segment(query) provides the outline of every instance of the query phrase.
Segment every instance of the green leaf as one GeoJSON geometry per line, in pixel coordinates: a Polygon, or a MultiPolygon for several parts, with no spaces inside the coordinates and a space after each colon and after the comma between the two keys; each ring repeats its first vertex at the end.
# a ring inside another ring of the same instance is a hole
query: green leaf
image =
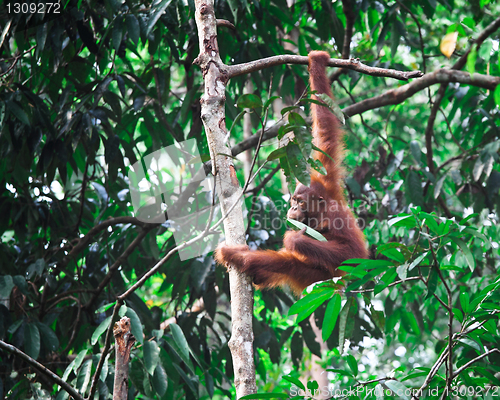
{"type": "Polygon", "coordinates": [[[159,358],[160,349],[157,344],[154,340],[146,340],[143,345],[144,357],[144,361],[146,368],[147,372],[152,376],[158,364],[159,358]]]}
{"type": "Polygon", "coordinates": [[[326,94],[322,93],[323,94],[317,94],[317,97],[321,99],[325,104],[323,104],[323,106],[327,106],[342,124],[345,124],[345,117],[342,111],[336,102],[326,94]]]}
{"type": "MultiPolygon", "coordinates": [[[[238,125],[238,123],[248,111],[246,110],[242,110],[242,111],[238,113],[236,117],[234,119],[230,129],[229,128],[229,133],[231,133],[233,131],[234,127],[238,125]]],[[[209,158],[210,160],[210,157],[209,158]]]]}
{"type": "Polygon", "coordinates": [[[462,292],[459,297],[461,306],[464,313],[464,314],[469,312],[469,306],[470,302],[469,295],[467,292],[462,292]]]}
{"type": "Polygon", "coordinates": [[[38,59],[45,46],[48,30],[48,22],[42,24],[37,28],[36,39],[37,49],[36,47],[35,58],[37,58],[38,59]]]}
{"type": "Polygon", "coordinates": [[[471,227],[468,227],[462,230],[463,233],[467,233],[473,235],[485,243],[483,244],[491,245],[491,243],[489,239],[483,234],[476,229],[471,227]]]}
{"type": "Polygon", "coordinates": [[[262,106],[262,102],[260,97],[254,94],[248,93],[239,97],[237,101],[237,107],[242,108],[248,108],[252,109],[261,108],[262,106]]]}
{"type": "Polygon", "coordinates": [[[112,316],[109,316],[98,326],[92,335],[91,340],[91,345],[95,345],[100,337],[108,328],[111,322],[112,316]]]}
{"type": "Polygon", "coordinates": [[[234,19],[234,24],[237,24],[238,22],[238,7],[240,3],[236,0],[228,0],[228,4],[234,19]]]}
{"type": "Polygon", "coordinates": [[[36,322],[37,326],[40,332],[42,341],[45,347],[49,352],[53,352],[57,350],[59,347],[59,340],[57,336],[53,330],[49,327],[43,323],[39,322],[36,322]]]}
{"type": "Polygon", "coordinates": [[[123,19],[119,17],[117,17],[114,22],[114,24],[112,30],[112,35],[113,47],[117,52],[119,48],[123,37],[123,19]]]}
{"type": "Polygon", "coordinates": [[[143,343],[144,339],[142,324],[137,314],[132,308],[128,307],[126,312],[125,315],[130,318],[131,326],[131,331],[134,336],[139,343],[143,343]]]}
{"type": "Polygon", "coordinates": [[[405,385],[398,381],[394,380],[388,380],[383,383],[396,394],[397,394],[397,398],[401,399],[410,400],[410,396],[409,398],[405,393],[411,393],[411,392],[405,385]]]}
{"type": "Polygon", "coordinates": [[[127,14],[125,18],[127,30],[128,34],[130,38],[135,44],[136,45],[138,45],[140,34],[140,28],[139,23],[135,15],[131,14],[127,14]]]}
{"type": "Polygon", "coordinates": [[[288,116],[288,120],[291,125],[303,126],[307,126],[307,125],[303,117],[299,114],[295,112],[290,112],[288,116]]]}
{"type": "Polygon", "coordinates": [[[423,190],[419,174],[412,170],[409,173],[405,182],[406,186],[407,194],[409,199],[413,205],[418,206],[422,206],[424,202],[423,194],[423,190]]]}
{"type": "Polygon", "coordinates": [[[475,67],[477,56],[477,48],[476,44],[473,44],[471,49],[467,57],[466,66],[466,70],[472,75],[473,75],[475,71],[475,67]]]}
{"type": "Polygon", "coordinates": [[[341,297],[339,294],[335,294],[331,300],[329,301],[325,311],[325,316],[323,321],[322,330],[322,338],[325,343],[332,333],[335,327],[337,319],[339,315],[341,308],[341,297]]]}
{"type": "Polygon", "coordinates": [[[345,341],[345,337],[347,329],[347,321],[349,313],[349,311],[355,300],[353,297],[347,299],[347,301],[344,305],[340,313],[339,326],[339,350],[341,354],[343,353],[345,341]]]}
{"type": "Polygon", "coordinates": [[[293,126],[293,130],[295,137],[295,142],[298,144],[303,155],[307,158],[310,156],[312,148],[312,137],[310,133],[306,127],[300,126],[293,126]]]}
{"type": "Polygon", "coordinates": [[[306,234],[319,241],[326,242],[327,242],[327,240],[322,234],[299,221],[292,219],[287,218],[287,223],[293,227],[293,228],[297,228],[299,230],[306,228],[306,234]]]}
{"type": "Polygon", "coordinates": [[[445,173],[436,183],[434,187],[434,199],[437,199],[440,193],[444,182],[447,176],[447,173],[445,173]]]}
{"type": "Polygon", "coordinates": [[[159,364],[158,364],[155,370],[152,380],[153,387],[156,393],[161,397],[166,393],[168,386],[168,380],[167,375],[163,367],[159,364]]]}
{"type": "Polygon", "coordinates": [[[429,274],[427,280],[427,292],[425,298],[426,300],[431,297],[432,297],[436,290],[438,284],[439,276],[439,275],[436,269],[438,267],[432,267],[429,272],[429,274]]]}
{"type": "Polygon", "coordinates": [[[467,244],[460,239],[456,237],[450,236],[451,240],[457,244],[464,254],[468,265],[471,271],[474,271],[475,265],[475,261],[473,256],[467,244]]]}
{"type": "Polygon", "coordinates": [[[166,335],[165,339],[168,344],[171,348],[174,353],[185,363],[191,373],[194,373],[194,367],[189,357],[186,357],[184,352],[181,350],[173,339],[167,336],[166,335]]]}
{"type": "Polygon", "coordinates": [[[468,27],[469,28],[473,30],[476,26],[476,24],[473,18],[469,17],[466,17],[462,19],[461,23],[468,27]]]}
{"type": "Polygon", "coordinates": [[[295,109],[300,108],[297,106],[287,106],[289,107],[285,107],[281,110],[281,114],[282,116],[288,112],[295,109]]]}
{"type": "Polygon", "coordinates": [[[394,248],[389,248],[391,249],[388,249],[381,251],[381,254],[391,259],[400,263],[404,263],[405,262],[405,258],[404,256],[398,249],[394,248]]]}
{"type": "Polygon", "coordinates": [[[372,318],[377,327],[383,332],[384,332],[386,319],[383,311],[376,310],[373,306],[373,305],[370,306],[370,310],[372,317],[372,318]]]}
{"type": "Polygon", "coordinates": [[[378,284],[377,285],[374,290],[374,294],[376,295],[383,291],[386,288],[394,281],[396,276],[397,276],[397,271],[394,267],[385,273],[380,280],[382,282],[378,284]]]}
{"type": "Polygon", "coordinates": [[[8,275],[2,275],[4,276],[0,276],[0,299],[3,301],[8,300],[10,297],[11,292],[15,285],[13,281],[13,280],[12,276],[8,275]]]}
{"type": "Polygon", "coordinates": [[[286,375],[281,378],[295,385],[299,388],[303,390],[305,390],[305,386],[303,384],[300,380],[289,375],[286,375]]]}
{"type": "Polygon", "coordinates": [[[73,370],[77,371],[84,359],[84,358],[88,351],[87,349],[80,351],[73,361],[69,364],[64,373],[62,379],[66,382],[70,374],[73,370]]]}
{"type": "Polygon", "coordinates": [[[24,338],[24,346],[26,354],[36,360],[38,358],[40,350],[40,334],[38,328],[35,323],[28,323],[25,325],[24,338]]]}
{"type": "Polygon", "coordinates": [[[415,315],[411,312],[403,311],[402,316],[410,326],[414,334],[418,336],[420,335],[420,329],[417,322],[415,315]]]}
{"type": "Polygon", "coordinates": [[[280,96],[273,96],[269,98],[264,104],[264,108],[267,109],[271,103],[275,100],[280,98],[280,96]]]}
{"type": "Polygon", "coordinates": [[[493,43],[490,39],[486,39],[481,46],[478,51],[478,55],[483,59],[486,64],[490,61],[492,48],[493,47],[493,43]]]}
{"type": "Polygon", "coordinates": [[[407,277],[408,268],[408,264],[406,262],[405,264],[399,265],[396,269],[398,275],[401,280],[405,281],[407,277]]]}
{"type": "Polygon", "coordinates": [[[338,369],[328,369],[325,371],[330,372],[337,373],[343,376],[352,377],[352,373],[349,372],[344,370],[338,369]]]}
{"type": "Polygon", "coordinates": [[[159,18],[161,17],[165,10],[170,4],[172,0],[164,0],[159,4],[154,6],[151,11],[148,22],[147,27],[145,34],[147,38],[152,29],[155,25],[159,18]]]}
{"type": "Polygon", "coordinates": [[[78,373],[77,378],[76,387],[78,390],[82,395],[86,392],[88,385],[89,384],[91,375],[92,359],[87,359],[83,364],[81,368],[78,373]]]}
{"type": "Polygon", "coordinates": [[[497,85],[494,92],[494,98],[497,105],[497,107],[499,107],[500,109],[500,85],[497,85]]]}
{"type": "Polygon", "coordinates": [[[412,262],[410,264],[408,268],[408,271],[410,271],[415,267],[419,265],[426,256],[427,256],[428,252],[425,252],[419,256],[412,262]]]}
{"type": "Polygon", "coordinates": [[[401,215],[400,213],[400,216],[393,218],[388,221],[388,225],[390,226],[394,226],[398,227],[401,226],[409,228],[417,227],[417,223],[415,217],[412,215],[401,215]]]}
{"type": "Polygon", "coordinates": [[[353,373],[353,376],[357,376],[358,372],[358,367],[356,359],[352,355],[348,355],[346,360],[350,368],[353,373]]]}
{"type": "Polygon", "coordinates": [[[179,349],[183,354],[185,358],[189,358],[189,347],[186,339],[181,329],[176,323],[171,323],[170,326],[173,338],[179,349]]]}
{"type": "Polygon", "coordinates": [[[301,333],[297,331],[292,337],[291,342],[291,358],[293,363],[295,367],[298,367],[302,358],[303,354],[303,339],[301,333]]]}
{"type": "Polygon", "coordinates": [[[335,289],[331,287],[324,287],[314,290],[309,294],[305,296],[290,307],[288,315],[299,314],[297,319],[297,323],[303,320],[308,316],[324,302],[328,299],[331,298],[335,291],[335,289]]]}
{"type": "Polygon", "coordinates": [[[359,264],[356,268],[356,270],[367,270],[372,268],[387,267],[393,267],[394,265],[393,261],[387,260],[378,259],[376,260],[365,260],[359,264]]]}
{"type": "Polygon", "coordinates": [[[8,108],[16,117],[18,119],[23,123],[26,125],[30,125],[30,122],[28,116],[25,112],[17,103],[12,100],[6,103],[8,108]]]}
{"type": "Polygon", "coordinates": [[[105,312],[109,309],[114,306],[116,302],[111,302],[113,303],[109,303],[102,306],[97,310],[96,309],[96,314],[104,313],[105,312]]]}
{"type": "Polygon", "coordinates": [[[310,175],[307,167],[307,163],[298,145],[292,143],[286,147],[287,151],[287,157],[289,165],[295,176],[299,181],[306,186],[310,186],[310,175]]]}
{"type": "Polygon", "coordinates": [[[267,161],[270,161],[281,158],[285,156],[286,156],[286,147],[281,147],[271,152],[267,158],[267,161]]]}

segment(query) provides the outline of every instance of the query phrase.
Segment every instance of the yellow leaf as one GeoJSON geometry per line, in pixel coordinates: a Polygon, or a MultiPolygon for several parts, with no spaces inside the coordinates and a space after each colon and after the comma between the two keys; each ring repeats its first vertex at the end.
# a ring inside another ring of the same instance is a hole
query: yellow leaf
{"type": "Polygon", "coordinates": [[[458,35],[458,31],[453,32],[449,33],[443,37],[441,41],[440,48],[441,52],[449,59],[455,50],[457,42],[458,35]]]}

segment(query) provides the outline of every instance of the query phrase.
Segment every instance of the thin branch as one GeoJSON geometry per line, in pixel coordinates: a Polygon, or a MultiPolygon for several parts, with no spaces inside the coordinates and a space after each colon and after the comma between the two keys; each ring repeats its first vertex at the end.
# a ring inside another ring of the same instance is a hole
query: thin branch
{"type": "MultiPolygon", "coordinates": [[[[72,249],[69,254],[65,256],[61,262],[56,266],[56,271],[60,271],[64,269],[71,259],[73,258],[87,246],[95,235],[106,229],[111,226],[119,224],[130,224],[142,227],[149,225],[151,226],[152,224],[147,224],[141,221],[134,217],[126,216],[121,217],[111,218],[102,222],[90,229],[88,233],[82,238],[78,242],[72,249]]],[[[154,225],[159,226],[155,224],[154,225]]]]}
{"type": "Polygon", "coordinates": [[[262,190],[265,186],[272,178],[281,168],[281,167],[282,166],[278,165],[269,172],[269,173],[262,181],[259,185],[253,188],[246,191],[246,193],[251,193],[255,194],[262,190]]]}
{"type": "MultiPolygon", "coordinates": [[[[414,276],[416,277],[411,277],[407,278],[404,280],[399,280],[392,283],[387,286],[387,288],[395,286],[399,284],[411,281],[420,280],[422,279],[418,276],[414,276]]],[[[354,290],[347,292],[350,293],[363,293],[374,292],[374,289],[364,289],[362,290],[354,290]]]]}
{"type": "Polygon", "coordinates": [[[16,56],[15,56],[14,60],[8,69],[4,72],[0,73],[0,77],[7,75],[16,65],[18,61],[24,57],[24,55],[25,55],[31,52],[36,46],[37,45],[33,45],[23,53],[16,56]]]}
{"type": "Polygon", "coordinates": [[[76,331],[80,329],[80,324],[79,326],[80,321],[82,308],[80,299],[72,296],[70,296],[73,300],[77,302],[77,314],[76,318],[73,322],[73,327],[70,338],[67,344],[61,354],[65,354],[71,346],[73,342],[76,337],[76,331]]]}
{"type": "MultiPolygon", "coordinates": [[[[403,3],[399,0],[395,0],[411,17],[413,19],[417,26],[419,37],[420,47],[422,55],[422,65],[424,74],[427,73],[426,62],[426,57],[424,49],[424,44],[421,26],[419,21],[415,14],[403,3]]],[[[432,101],[431,96],[430,88],[428,88],[428,96],[430,101],[432,101]]]]}
{"type": "Polygon", "coordinates": [[[85,306],[87,309],[91,307],[97,299],[102,291],[108,284],[111,279],[113,274],[122,264],[135,249],[136,247],[140,245],[145,236],[154,228],[152,227],[147,227],[142,230],[139,234],[129,245],[121,255],[117,258],[113,264],[109,269],[105,277],[104,277],[91,298],[85,306]]]}
{"type": "MultiPolygon", "coordinates": [[[[449,348],[446,348],[441,354],[438,359],[432,367],[427,376],[424,382],[421,386],[416,392],[417,393],[423,393],[423,392],[427,387],[429,385],[433,378],[436,374],[441,366],[445,361],[447,357],[449,348]]],[[[416,395],[411,396],[411,400],[417,400],[420,398],[416,395]]]]}
{"type": "MultiPolygon", "coordinates": [[[[76,289],[72,290],[69,290],[65,292],[59,294],[47,300],[47,303],[51,303],[65,297],[69,297],[71,294],[82,293],[92,293],[96,290],[92,289],[76,289]]],[[[49,309],[53,307],[51,305],[51,307],[49,309]]]]}
{"type": "Polygon", "coordinates": [[[226,27],[234,31],[236,31],[236,28],[230,21],[222,19],[217,19],[216,22],[218,28],[221,27],[226,27]]]}
{"type": "Polygon", "coordinates": [[[112,317],[106,335],[104,348],[102,352],[95,372],[93,377],[88,399],[93,399],[97,388],[97,383],[99,379],[101,371],[103,367],[105,360],[110,348],[113,329],[115,323],[118,319],[118,314],[119,310],[123,304],[123,300],[118,299],[114,307],[112,317]]]}
{"type": "MultiPolygon", "coordinates": [[[[246,74],[275,66],[287,64],[293,64],[308,65],[308,56],[286,55],[278,55],[245,63],[224,67],[227,69],[226,76],[230,78],[246,74]]],[[[418,78],[424,75],[421,71],[401,71],[390,69],[373,67],[363,64],[357,59],[352,58],[348,60],[338,59],[331,58],[327,65],[333,67],[339,67],[348,69],[363,73],[371,76],[380,77],[387,77],[405,81],[412,78],[418,78]]]]}
{"type": "Polygon", "coordinates": [[[51,379],[54,383],[58,385],[76,400],[84,400],[84,397],[79,394],[73,387],[63,380],[57,375],[43,365],[38,362],[20,350],[13,346],[1,340],[0,341],[0,348],[13,354],[18,357],[22,359],[34,368],[38,369],[41,373],[51,379]]]}
{"type": "MultiPolygon", "coordinates": [[[[387,146],[391,154],[392,153],[393,153],[392,147],[387,138],[387,133],[385,138],[382,134],[380,134],[377,130],[366,123],[362,115],[360,113],[360,117],[362,125],[376,134],[387,146]]],[[[339,79],[337,82],[344,90],[348,95],[352,102],[352,103],[356,104],[356,101],[351,93],[339,79]]]]}
{"type": "Polygon", "coordinates": [[[194,238],[179,245],[172,249],[160,260],[131,287],[118,297],[117,295],[117,299],[121,301],[125,300],[127,297],[144,284],[144,282],[157,272],[160,267],[167,261],[178,251],[192,244],[206,236],[213,233],[212,231],[205,231],[198,235],[194,238]]]}
{"type": "Polygon", "coordinates": [[[87,158],[85,165],[82,182],[81,189],[80,208],[78,218],[75,227],[74,231],[78,232],[80,224],[82,220],[84,208],[85,198],[85,194],[87,183],[88,176],[87,178],[89,163],[89,159],[87,158]]]}
{"type": "MultiPolygon", "coordinates": [[[[497,31],[500,27],[500,17],[497,18],[485,28],[473,42],[477,48],[492,34],[497,31]]],[[[460,69],[464,67],[466,63],[468,55],[472,49],[472,45],[460,58],[453,66],[452,69],[460,69]]]]}
{"type": "MultiPolygon", "coordinates": [[[[350,59],[350,47],[352,39],[355,19],[356,19],[356,15],[354,12],[352,5],[352,0],[342,0],[342,4],[343,12],[346,18],[346,24],[344,34],[342,53],[341,55],[342,59],[350,59]]],[[[347,71],[343,68],[339,68],[331,75],[329,79],[331,84],[338,79],[341,75],[347,71]]]]}
{"type": "MultiPolygon", "coordinates": [[[[468,73],[461,71],[455,71],[447,69],[440,69],[425,75],[419,79],[408,84],[388,91],[378,96],[373,97],[343,108],[342,111],[348,118],[360,114],[370,110],[379,108],[388,105],[400,104],[418,92],[432,85],[440,83],[450,83],[454,82],[476,86],[491,90],[495,88],[500,82],[500,77],[477,74],[475,73],[472,78],[468,73]]],[[[235,156],[250,148],[255,147],[259,138],[258,134],[251,137],[232,147],[231,152],[233,156],[235,156]]],[[[280,127],[286,122],[282,119],[280,121],[265,131],[263,137],[263,141],[271,139],[277,136],[280,127]]],[[[310,124],[312,119],[309,117],[305,120],[310,124]]]]}
{"type": "Polygon", "coordinates": [[[454,379],[457,376],[471,365],[476,362],[479,361],[484,358],[495,352],[500,353],[500,349],[495,348],[486,352],[481,355],[476,357],[465,364],[456,370],[453,376],[454,379]]]}
{"type": "Polygon", "coordinates": [[[344,35],[343,47],[342,52],[342,59],[349,59],[350,55],[350,45],[352,40],[354,24],[356,16],[353,9],[352,4],[352,0],[342,0],[342,4],[343,12],[346,18],[346,25],[344,35]]]}
{"type": "MultiPolygon", "coordinates": [[[[434,176],[435,172],[435,168],[434,166],[432,145],[433,139],[433,129],[438,110],[440,109],[440,106],[445,94],[447,85],[442,82],[440,88],[439,88],[434,101],[425,131],[426,153],[429,170],[434,176]]],[[[480,34],[473,42],[473,44],[452,67],[452,70],[460,70],[465,64],[467,60],[467,57],[473,47],[478,48],[488,36],[495,32],[500,26],[500,17],[494,21],[484,30],[480,34]]],[[[440,201],[441,205],[443,205],[445,201],[440,201]]]]}
{"type": "Polygon", "coordinates": [[[419,79],[408,84],[388,91],[381,95],[367,99],[350,106],[346,107],[342,110],[344,114],[350,117],[370,110],[388,105],[393,105],[401,103],[418,92],[432,85],[440,83],[450,83],[455,82],[480,87],[486,89],[493,90],[500,82],[500,77],[495,77],[486,75],[476,74],[472,76],[467,72],[445,69],[440,69],[425,75],[419,79]]]}

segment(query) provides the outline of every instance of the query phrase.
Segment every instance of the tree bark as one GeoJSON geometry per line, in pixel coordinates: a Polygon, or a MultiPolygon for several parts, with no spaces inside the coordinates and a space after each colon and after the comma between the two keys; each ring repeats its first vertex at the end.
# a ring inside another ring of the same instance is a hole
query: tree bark
{"type": "MultiPolygon", "coordinates": [[[[231,150],[228,144],[225,123],[225,89],[229,78],[228,68],[220,59],[217,40],[216,21],[214,10],[213,0],[195,0],[196,11],[195,16],[198,29],[200,53],[194,62],[202,69],[205,84],[204,93],[200,101],[201,105],[201,115],[206,134],[212,160],[212,171],[216,177],[216,187],[224,221],[224,228],[226,241],[229,245],[245,243],[245,231],[241,205],[232,206],[237,202],[241,202],[241,190],[231,156],[231,150]]],[[[256,392],[255,371],[253,352],[253,331],[252,327],[253,309],[253,288],[249,277],[228,266],[231,298],[232,335],[229,344],[232,356],[234,372],[234,378],[237,398],[256,392]]]]}
{"type": "Polygon", "coordinates": [[[113,400],[126,400],[128,395],[128,387],[129,367],[130,355],[132,347],[135,342],[135,337],[130,333],[131,326],[129,317],[123,317],[118,321],[117,321],[114,327],[113,332],[115,339],[115,352],[116,356],[115,361],[115,373],[113,395],[113,400]]]}

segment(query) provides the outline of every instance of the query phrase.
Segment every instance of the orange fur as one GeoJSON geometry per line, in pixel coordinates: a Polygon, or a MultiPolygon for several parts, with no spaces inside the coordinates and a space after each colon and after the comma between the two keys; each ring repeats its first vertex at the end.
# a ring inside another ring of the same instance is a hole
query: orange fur
{"type": "MultiPolygon", "coordinates": [[[[247,246],[227,246],[221,243],[215,252],[215,259],[221,265],[230,264],[253,277],[254,283],[261,288],[270,288],[278,286],[289,285],[296,293],[300,293],[307,286],[315,282],[344,275],[337,267],[344,261],[351,258],[368,258],[368,252],[365,245],[364,236],[347,204],[342,183],[344,174],[342,163],[344,154],[343,131],[338,120],[327,107],[312,103],[311,108],[313,123],[313,138],[315,145],[329,155],[329,157],[318,151],[314,156],[321,161],[327,172],[326,177],[312,170],[311,175],[311,183],[309,187],[299,183],[291,200],[291,206],[287,217],[299,220],[322,233],[328,242],[320,242],[304,235],[302,231],[287,231],[284,238],[284,248],[278,251],[266,250],[250,251],[247,246]]],[[[333,98],[326,72],[326,67],[330,57],[326,52],[314,51],[309,54],[309,69],[311,89],[319,94],[324,93],[333,98]]]]}

